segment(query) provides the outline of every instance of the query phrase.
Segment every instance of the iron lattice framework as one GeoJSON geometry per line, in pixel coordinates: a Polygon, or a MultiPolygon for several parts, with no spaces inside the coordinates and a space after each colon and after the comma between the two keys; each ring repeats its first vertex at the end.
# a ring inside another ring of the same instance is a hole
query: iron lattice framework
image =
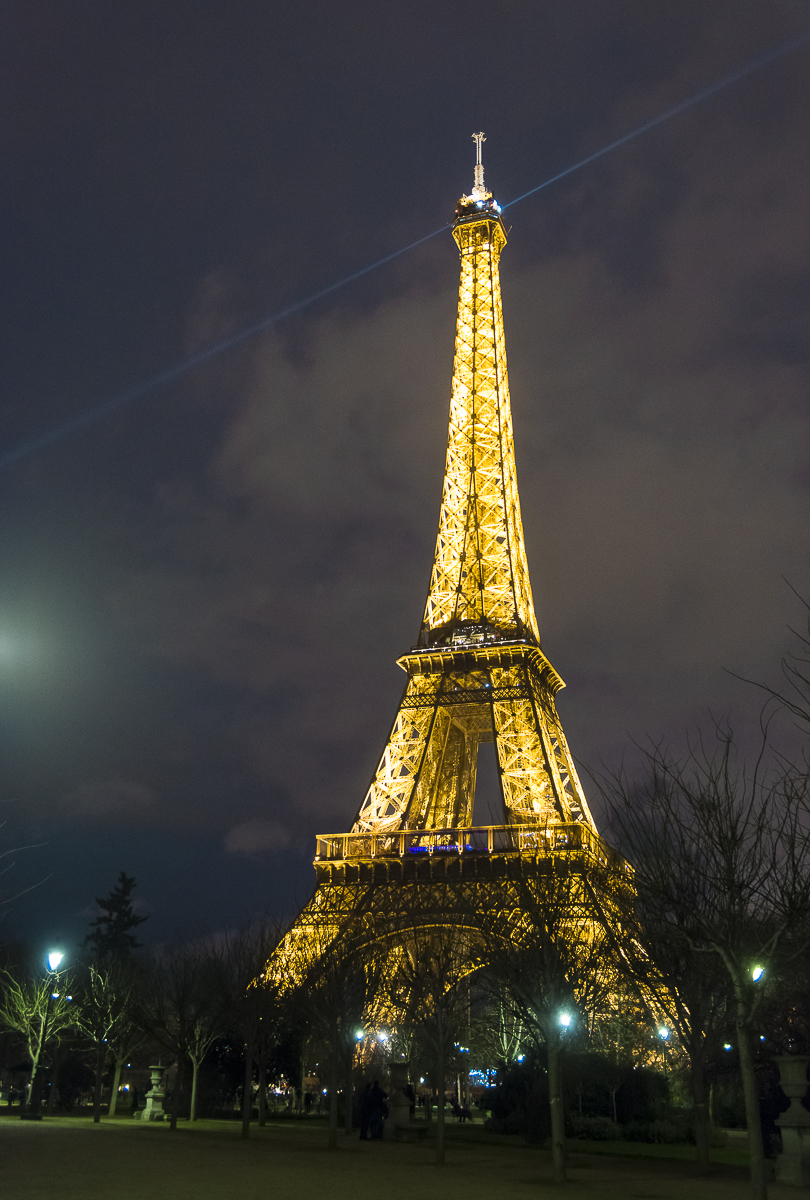
{"type": "Polygon", "coordinates": [[[565,685],[542,651],[532,597],[518,494],[498,264],[507,239],[498,204],[484,186],[479,150],[483,135],[475,135],[479,153],[473,192],[459,201],[452,233],[460,251],[461,269],[447,453],[436,552],[418,643],[398,660],[408,679],[382,757],[349,834],[321,835],[317,841],[317,889],[267,969],[275,971],[316,956],[351,922],[369,938],[388,938],[400,927],[403,897],[424,923],[464,924],[475,906],[514,914],[505,922],[520,925],[515,889],[519,880],[536,879],[551,868],[579,875],[590,904],[588,920],[616,928],[615,898],[629,887],[628,867],[598,837],[556,710],[554,694],[565,685]],[[472,826],[478,748],[484,742],[495,742],[502,804],[502,825],[483,828],[472,826]],[[599,895],[584,882],[600,876],[599,895]]]}

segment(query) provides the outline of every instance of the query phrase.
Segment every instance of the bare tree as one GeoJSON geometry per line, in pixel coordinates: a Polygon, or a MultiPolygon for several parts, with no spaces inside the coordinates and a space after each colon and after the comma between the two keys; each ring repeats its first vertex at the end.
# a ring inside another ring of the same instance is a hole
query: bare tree
{"type": "Polygon", "coordinates": [[[176,1058],[176,1075],[170,1118],[171,1130],[176,1129],[184,1067],[189,1060],[192,1067],[192,1083],[190,1103],[190,1120],[196,1120],[197,1090],[199,1068],[211,1044],[224,1027],[224,1016],[220,1001],[219,988],[224,957],[211,940],[203,942],[181,946],[156,958],[145,982],[138,1008],[138,1020],[141,1027],[176,1058]]]}
{"type": "Polygon", "coordinates": [[[108,1117],[115,1117],[122,1072],[129,1059],[144,1046],[146,1039],[144,1033],[135,1020],[135,1012],[134,1007],[113,1031],[113,1036],[110,1042],[110,1055],[113,1065],[113,1075],[108,1113],[108,1117]]]}
{"type": "Polygon", "coordinates": [[[264,1074],[268,1051],[278,1038],[287,1018],[291,991],[290,980],[283,975],[268,971],[268,965],[284,934],[285,928],[281,923],[268,918],[261,923],[226,937],[223,943],[220,970],[220,992],[227,1026],[241,1037],[245,1059],[242,1104],[242,1138],[248,1138],[252,1111],[254,1066],[259,1066],[260,1090],[264,1087],[264,1074]]]}
{"type": "Polygon", "coordinates": [[[357,1031],[364,1028],[368,1010],[377,991],[385,954],[382,947],[374,943],[362,944],[344,930],[344,935],[334,939],[316,960],[308,953],[301,962],[298,1006],[310,1037],[322,1049],[328,1064],[329,1120],[328,1149],[336,1149],[337,1143],[339,1081],[342,1073],[344,1081],[344,1117],[347,1133],[351,1132],[353,1066],[358,1039],[357,1031]]]}
{"type": "Polygon", "coordinates": [[[712,1048],[720,1042],[729,1018],[731,1003],[729,981],[722,963],[717,956],[695,952],[687,934],[662,911],[657,897],[651,896],[641,880],[636,897],[636,922],[634,936],[625,942],[621,961],[631,987],[649,1007],[657,1022],[666,1026],[665,1036],[672,1032],[688,1058],[697,1163],[704,1170],[708,1168],[711,1133],[707,1072],[712,1048]]]}
{"type": "Polygon", "coordinates": [[[708,749],[699,742],[682,761],[659,746],[647,751],[639,779],[631,781],[621,772],[604,788],[622,848],[633,863],[642,913],[654,915],[655,941],[648,944],[651,956],[658,950],[662,980],[671,970],[664,951],[668,934],[675,948],[687,953],[698,974],[706,970],[698,961],[708,955],[721,967],[732,995],[747,1122],[753,1200],[764,1200],[767,1189],[752,1036],[752,1028],[770,976],[778,974],[787,960],[807,950],[800,934],[810,906],[810,838],[807,777],[785,768],[768,775],[759,759],[753,771],[737,764],[732,734],[718,729],[716,744],[708,749]]]}
{"type": "Polygon", "coordinates": [[[810,731],[810,604],[789,584],[791,590],[805,609],[805,630],[789,629],[794,634],[796,647],[784,655],[781,661],[781,671],[784,683],[781,687],[775,687],[757,680],[752,680],[742,676],[734,676],[756,687],[770,698],[765,704],[766,711],[772,706],[777,710],[783,710],[793,717],[797,727],[806,733],[810,731]]]}
{"type": "Polygon", "coordinates": [[[455,1065],[461,1032],[469,1027],[470,994],[468,986],[470,974],[477,964],[471,957],[471,932],[463,926],[431,924],[424,927],[424,910],[419,903],[417,893],[404,896],[399,916],[401,931],[397,940],[392,942],[387,971],[388,998],[394,1023],[404,1028],[430,1064],[430,1072],[437,1100],[436,1164],[445,1164],[445,1088],[448,1068],[455,1065]]]}
{"type": "Polygon", "coordinates": [[[42,1058],[49,1045],[57,1043],[62,1035],[76,1026],[77,1011],[73,1004],[72,977],[67,973],[39,975],[31,971],[18,976],[3,969],[0,973],[0,1027],[19,1033],[25,1040],[32,1067],[27,1106],[24,1115],[38,1117],[40,1109],[42,1058]]]}
{"type": "MultiPolygon", "coordinates": [[[[95,1079],[93,1113],[94,1124],[100,1122],[103,1079],[108,1059],[112,1056],[117,1064],[122,1050],[125,1054],[129,1047],[139,1041],[135,1019],[135,999],[136,967],[125,960],[113,960],[105,964],[92,964],[88,967],[80,989],[77,1015],[79,1027],[90,1040],[95,1051],[95,1079]]],[[[120,1066],[116,1066],[109,1115],[114,1114],[120,1066]]]]}
{"type": "MultiPolygon", "coordinates": [[[[663,1056],[665,1063],[672,1059],[672,1047],[661,1040],[662,1012],[637,985],[637,980],[631,976],[629,987],[621,977],[615,992],[609,999],[607,1009],[593,1016],[587,1033],[589,1047],[601,1056],[604,1072],[603,1083],[610,1097],[613,1122],[618,1123],[618,1093],[626,1080],[628,1071],[642,1065],[657,1064],[663,1056]]],[[[627,937],[623,944],[619,962],[620,970],[626,954],[633,955],[634,939],[627,937]]],[[[579,1093],[581,1114],[581,1089],[576,1089],[579,1093]]],[[[667,1036],[672,1032],[667,1026],[667,1036]]]]}
{"type": "Polygon", "coordinates": [[[523,1022],[503,996],[490,989],[484,989],[479,1003],[471,1017],[470,1031],[466,1036],[472,1047],[475,1060],[483,1067],[489,1067],[494,1063],[506,1067],[518,1060],[522,1048],[529,1036],[523,1022]]]}
{"type": "Polygon", "coordinates": [[[561,1057],[573,1022],[606,1007],[616,987],[618,948],[615,930],[617,888],[625,885],[594,862],[585,873],[560,858],[549,860],[545,871],[528,872],[514,882],[514,904],[505,910],[482,914],[487,969],[485,977],[496,996],[502,997],[536,1044],[545,1046],[547,1052],[553,1176],[556,1183],[566,1182],[565,1129],[562,1084],[561,1057]]]}

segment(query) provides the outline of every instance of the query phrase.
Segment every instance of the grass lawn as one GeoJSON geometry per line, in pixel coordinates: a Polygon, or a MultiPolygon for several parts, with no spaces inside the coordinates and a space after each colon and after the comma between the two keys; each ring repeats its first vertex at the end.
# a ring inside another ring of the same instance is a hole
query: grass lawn
{"type": "MultiPolygon", "coordinates": [[[[4,1195],[15,1200],[52,1200],[63,1195],[85,1200],[140,1200],[153,1194],[177,1200],[294,1200],[357,1200],[378,1194],[390,1200],[461,1200],[491,1196],[498,1200],[529,1198],[553,1189],[549,1152],[526,1147],[519,1139],[490,1136],[480,1127],[448,1126],[447,1166],[436,1168],[431,1142],[411,1145],[361,1142],[341,1134],[337,1152],[326,1150],[326,1128],[321,1122],[274,1121],[262,1129],[252,1127],[250,1140],[241,1141],[237,1122],[199,1121],[192,1126],[182,1121],[173,1135],[165,1124],[144,1125],[129,1118],[105,1120],[95,1127],[87,1117],[57,1116],[35,1124],[4,1113],[0,1118],[0,1178],[4,1195]]],[[[568,1200],[737,1200],[747,1195],[746,1171],[739,1162],[713,1164],[710,1177],[699,1177],[691,1163],[672,1153],[680,1148],[608,1143],[570,1143],[568,1200]]],[[[796,1190],[773,1185],[773,1200],[796,1200],[796,1190]]]]}

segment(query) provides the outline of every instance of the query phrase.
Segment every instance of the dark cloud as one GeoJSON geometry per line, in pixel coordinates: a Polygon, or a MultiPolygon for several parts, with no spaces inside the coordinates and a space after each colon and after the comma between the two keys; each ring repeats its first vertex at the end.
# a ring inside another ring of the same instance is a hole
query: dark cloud
{"type": "Polygon", "coordinates": [[[224,849],[230,853],[256,856],[268,851],[284,850],[290,843],[290,835],[282,826],[275,822],[258,818],[237,824],[228,831],[224,840],[224,849]]]}
{"type": "Polygon", "coordinates": [[[81,784],[59,802],[59,810],[63,818],[107,822],[138,822],[149,815],[157,800],[155,793],[147,786],[135,780],[127,779],[114,779],[101,781],[88,781],[81,784]]]}
{"type": "MultiPolygon", "coordinates": [[[[142,872],[156,928],[238,919],[244,915],[306,898],[312,833],[349,828],[387,734],[404,678],[393,662],[416,638],[427,586],[440,496],[455,317],[457,257],[448,233],[177,384],[18,468],[4,479],[3,555],[5,792],[19,797],[20,830],[57,820],[72,861],[65,912],[81,913],[80,885],[106,891],[121,867],[142,872]],[[195,880],[204,874],[208,891],[195,910],[195,880]]],[[[580,3],[559,9],[508,5],[482,46],[483,4],[412,5],[408,18],[376,6],[273,6],[248,3],[225,15],[144,4],[118,18],[92,4],[36,5],[16,22],[21,51],[9,79],[19,92],[3,137],[18,169],[8,402],[0,415],[6,445],[438,228],[470,181],[471,129],[485,127],[488,179],[504,201],[661,112],[801,28],[810,13],[790,3],[580,3]],[[42,88],[26,106],[35,49],[42,88]]],[[[631,736],[673,736],[709,709],[749,715],[759,701],[727,671],[773,679],[798,607],[782,577],[807,595],[810,250],[809,51],[799,51],[512,209],[502,277],[524,525],[544,648],[570,685],[559,702],[573,751],[588,763],[616,762],[631,736]]]]}

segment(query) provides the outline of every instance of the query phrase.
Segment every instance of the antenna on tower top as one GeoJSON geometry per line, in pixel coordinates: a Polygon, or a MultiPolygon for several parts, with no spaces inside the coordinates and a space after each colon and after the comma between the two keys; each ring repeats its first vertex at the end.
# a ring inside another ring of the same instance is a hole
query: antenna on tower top
{"type": "Polygon", "coordinates": [[[484,183],[484,169],[482,163],[482,143],[486,140],[484,132],[481,132],[472,134],[473,139],[476,143],[476,164],[474,172],[474,186],[472,190],[472,195],[474,199],[479,200],[483,199],[486,194],[484,183]]]}

